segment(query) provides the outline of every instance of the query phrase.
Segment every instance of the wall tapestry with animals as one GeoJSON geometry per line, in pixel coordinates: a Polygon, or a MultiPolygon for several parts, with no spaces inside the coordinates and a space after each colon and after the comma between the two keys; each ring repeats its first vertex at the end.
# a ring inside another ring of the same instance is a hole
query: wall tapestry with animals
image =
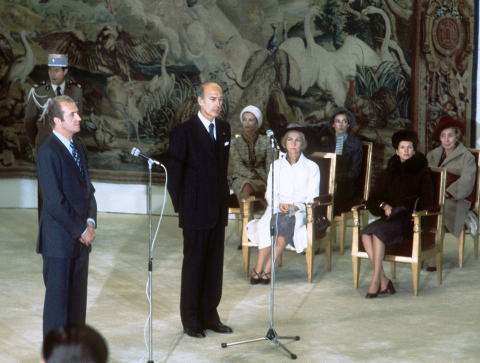
{"type": "MultiPolygon", "coordinates": [[[[441,115],[451,114],[465,122],[470,130],[471,109],[474,9],[474,0],[228,0],[5,0],[0,6],[0,177],[35,177],[33,149],[26,136],[24,122],[26,103],[32,88],[48,80],[47,54],[52,53],[69,54],[68,80],[81,86],[83,93],[82,130],[77,137],[87,146],[93,180],[115,182],[137,182],[145,180],[147,169],[145,161],[130,155],[133,146],[145,154],[164,162],[170,130],[198,111],[194,88],[203,81],[213,80],[223,87],[225,99],[221,117],[231,123],[233,135],[242,131],[238,113],[248,104],[257,105],[265,115],[262,130],[277,130],[292,122],[317,126],[320,139],[331,131],[325,126],[334,107],[343,105],[356,113],[357,123],[352,131],[357,138],[374,142],[374,172],[381,170],[392,153],[391,134],[402,127],[419,130],[423,151],[433,148],[431,133],[441,115]]],[[[156,181],[161,183],[163,170],[155,170],[156,181]]]]}

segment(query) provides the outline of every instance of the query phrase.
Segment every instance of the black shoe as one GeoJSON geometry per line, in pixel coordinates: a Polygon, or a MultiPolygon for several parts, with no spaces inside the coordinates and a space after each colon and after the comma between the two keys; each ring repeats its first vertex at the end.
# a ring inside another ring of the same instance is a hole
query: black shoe
{"type": "Polygon", "coordinates": [[[242,250],[243,248],[242,249],[242,244],[240,243],[237,248],[237,250],[242,250]]]}
{"type": "Polygon", "coordinates": [[[190,328],[184,328],[184,332],[188,335],[195,338],[205,338],[205,331],[199,327],[197,325],[196,327],[190,328]]]}
{"type": "Polygon", "coordinates": [[[390,292],[390,294],[395,294],[396,292],[392,282],[390,279],[385,290],[379,292],[380,295],[384,295],[390,292]]]}
{"type": "Polygon", "coordinates": [[[205,329],[211,330],[218,333],[223,333],[228,334],[233,332],[232,328],[219,322],[218,324],[205,326],[204,329],[207,330],[205,329]]]}
{"type": "Polygon", "coordinates": [[[379,296],[380,290],[380,284],[379,287],[376,293],[371,293],[367,292],[366,299],[370,299],[377,298],[378,294],[379,296]]]}
{"type": "Polygon", "coordinates": [[[271,275],[271,272],[267,273],[266,273],[262,271],[262,275],[261,280],[260,278],[262,284],[266,285],[270,284],[271,278],[270,280],[269,275],[271,275]]]}
{"type": "Polygon", "coordinates": [[[262,279],[262,272],[258,273],[253,269],[252,277],[251,277],[250,281],[252,285],[260,284],[263,280],[262,279]],[[255,277],[257,278],[254,278],[255,277]]]}
{"type": "Polygon", "coordinates": [[[426,271],[429,272],[436,272],[437,270],[436,266],[430,267],[432,266],[427,266],[426,271]]]}

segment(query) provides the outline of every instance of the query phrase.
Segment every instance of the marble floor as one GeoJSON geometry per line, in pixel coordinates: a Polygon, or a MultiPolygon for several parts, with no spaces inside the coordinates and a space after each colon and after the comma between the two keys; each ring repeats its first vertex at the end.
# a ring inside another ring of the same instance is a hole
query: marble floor
{"type": "MultiPolygon", "coordinates": [[[[474,259],[472,239],[467,235],[464,268],[458,268],[458,243],[450,234],[445,237],[443,285],[438,286],[436,274],[422,270],[418,297],[414,296],[410,265],[397,264],[397,278],[393,281],[398,294],[368,301],[364,298],[373,270],[367,260],[362,263],[359,288],[354,290],[349,242],[345,254],[340,256],[338,242],[334,247],[332,271],[327,273],[324,252],[316,257],[312,284],[308,284],[305,257],[291,252],[284,254],[283,267],[277,268],[274,301],[273,325],[280,336],[300,335],[300,341],[281,341],[304,362],[480,362],[480,260],[474,259]]],[[[183,333],[179,315],[180,276],[182,257],[182,240],[177,217],[164,217],[154,246],[153,283],[153,362],[288,362],[290,358],[284,351],[272,344],[260,342],[221,348],[221,344],[265,337],[270,326],[268,286],[250,284],[244,273],[242,254],[236,247],[240,240],[234,235],[233,220],[227,230],[223,292],[219,312],[223,322],[233,327],[235,334],[221,335],[208,331],[206,339],[192,339],[183,333]]],[[[146,292],[148,251],[148,216],[105,213],[99,213],[97,234],[90,260],[87,322],[99,330],[109,342],[110,362],[146,362],[148,355],[144,334],[149,308],[146,292]]],[[[35,253],[37,226],[37,209],[0,209],[0,277],[0,363],[39,362],[40,356],[44,289],[41,272],[43,259],[35,253]]],[[[252,254],[252,264],[258,253],[254,250],[252,254]]],[[[154,216],[153,225],[157,224],[159,218],[154,216]]],[[[351,228],[347,240],[351,239],[351,228]]]]}

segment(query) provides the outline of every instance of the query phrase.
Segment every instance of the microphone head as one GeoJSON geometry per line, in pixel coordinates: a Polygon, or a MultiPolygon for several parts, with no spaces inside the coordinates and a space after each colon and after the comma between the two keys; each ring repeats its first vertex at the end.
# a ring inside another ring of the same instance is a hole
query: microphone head
{"type": "Polygon", "coordinates": [[[131,154],[134,156],[139,156],[140,154],[140,150],[134,147],[133,147],[131,151],[131,154]]]}
{"type": "Polygon", "coordinates": [[[272,137],[274,136],[274,132],[271,130],[267,130],[266,133],[267,136],[272,137]]]}

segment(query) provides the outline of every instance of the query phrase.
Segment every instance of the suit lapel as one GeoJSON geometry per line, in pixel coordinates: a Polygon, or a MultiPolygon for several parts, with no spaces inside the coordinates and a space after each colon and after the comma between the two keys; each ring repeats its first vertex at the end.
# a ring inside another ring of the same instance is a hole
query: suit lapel
{"type": "Polygon", "coordinates": [[[217,120],[216,123],[216,130],[217,134],[216,135],[219,147],[220,161],[220,166],[224,166],[225,155],[225,151],[227,150],[225,146],[226,141],[228,141],[222,123],[217,120]]]}
{"type": "Polygon", "coordinates": [[[197,115],[194,122],[195,128],[195,134],[196,134],[200,144],[205,150],[207,155],[218,165],[218,160],[216,156],[214,143],[212,142],[208,133],[205,127],[197,115]]]}
{"type": "MultiPolygon", "coordinates": [[[[69,167],[73,170],[74,173],[78,178],[82,185],[83,183],[82,176],[79,168],[76,162],[73,157],[63,143],[52,133],[50,137],[52,137],[54,140],[58,150],[60,153],[62,158],[69,167]]],[[[83,164],[84,162],[84,157],[80,151],[79,153],[81,156],[81,160],[83,164]]],[[[74,143],[77,148],[77,150],[79,150],[78,143],[74,139],[74,143]]],[[[85,166],[84,169],[85,171],[85,166]]]]}

